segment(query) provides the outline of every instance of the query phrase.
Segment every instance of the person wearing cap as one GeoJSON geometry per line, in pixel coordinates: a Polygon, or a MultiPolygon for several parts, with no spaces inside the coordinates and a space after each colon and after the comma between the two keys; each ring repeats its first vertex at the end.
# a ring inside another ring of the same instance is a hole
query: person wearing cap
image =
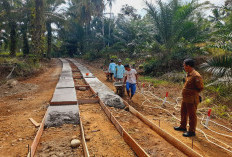
{"type": "Polygon", "coordinates": [[[124,66],[126,70],[125,75],[124,84],[126,84],[126,87],[127,93],[130,98],[131,100],[134,95],[136,91],[136,86],[138,78],[137,73],[135,69],[131,69],[129,65],[128,64],[124,66]]]}
{"type": "Polygon", "coordinates": [[[116,65],[115,70],[116,68],[115,73],[115,75],[114,76],[116,81],[118,81],[122,82],[124,77],[125,69],[121,62],[121,59],[118,60],[118,65],[116,65]]]}
{"type": "Polygon", "coordinates": [[[115,64],[113,59],[111,59],[111,63],[109,65],[109,70],[108,68],[109,71],[111,80],[113,80],[113,76],[115,72],[115,68],[116,64],[115,64]]]}
{"type": "Polygon", "coordinates": [[[187,75],[185,81],[184,87],[182,91],[182,96],[183,98],[181,106],[181,119],[180,126],[176,127],[174,127],[175,130],[180,131],[184,131],[183,136],[188,137],[195,136],[196,127],[197,123],[197,117],[196,113],[197,109],[197,106],[201,100],[201,98],[199,95],[199,94],[203,89],[203,80],[201,76],[194,68],[194,60],[190,59],[186,59],[183,64],[184,68],[184,69],[187,73],[187,75]],[[189,117],[189,131],[187,131],[187,121],[189,117]]]}

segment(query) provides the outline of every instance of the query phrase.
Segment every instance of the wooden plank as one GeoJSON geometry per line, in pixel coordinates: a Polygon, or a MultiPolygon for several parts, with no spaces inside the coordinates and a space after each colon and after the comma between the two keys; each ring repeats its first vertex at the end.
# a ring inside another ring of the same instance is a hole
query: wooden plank
{"type": "Polygon", "coordinates": [[[87,157],[91,156],[89,154],[89,153],[85,138],[85,136],[83,126],[80,114],[80,111],[79,114],[80,118],[79,116],[80,120],[80,125],[81,135],[83,148],[84,152],[84,156],[87,157]]]}
{"type": "Polygon", "coordinates": [[[94,98],[92,99],[78,99],[78,104],[92,104],[99,103],[99,99],[98,98],[94,98]]]}
{"type": "Polygon", "coordinates": [[[147,125],[158,134],[162,137],[168,142],[174,146],[188,156],[195,157],[202,157],[202,155],[201,155],[192,149],[182,142],[176,138],[172,136],[172,135],[165,131],[155,124],[153,123],[145,117],[131,106],[129,106],[129,111],[137,117],[147,125]]]}
{"type": "Polygon", "coordinates": [[[149,157],[149,156],[139,145],[123,128],[120,124],[112,114],[110,111],[102,101],[100,99],[100,104],[106,114],[111,121],[117,129],[122,137],[123,137],[124,141],[129,145],[136,154],[137,156],[142,157],[149,157]],[[109,115],[109,116],[107,115],[108,113],[109,115]]]}
{"type": "Polygon", "coordinates": [[[139,145],[127,132],[123,129],[123,138],[125,141],[132,149],[136,154],[137,156],[142,157],[149,157],[149,156],[139,145]]]}
{"type": "Polygon", "coordinates": [[[80,72],[80,70],[72,70],[72,72],[80,72]]]}
{"type": "Polygon", "coordinates": [[[123,133],[123,128],[122,127],[114,116],[111,114],[111,121],[114,125],[118,131],[121,135],[122,137],[123,133]]]}
{"type": "MultiPolygon", "coordinates": [[[[89,86],[92,93],[93,92],[95,94],[96,94],[94,90],[93,90],[91,86],[89,86]]],[[[87,82],[87,84],[88,84],[88,83],[87,82]]]]}
{"type": "Polygon", "coordinates": [[[44,117],[43,118],[42,122],[40,126],[34,139],[30,149],[30,154],[31,152],[30,156],[33,157],[34,157],[36,150],[37,147],[39,143],[41,137],[44,130],[44,128],[45,118],[47,114],[47,112],[46,112],[44,117]]]}
{"type": "Polygon", "coordinates": [[[89,89],[91,87],[88,85],[78,85],[74,87],[76,88],[74,89],[79,90],[80,87],[86,87],[84,88],[89,89]]]}
{"type": "Polygon", "coordinates": [[[37,127],[41,126],[40,125],[40,123],[37,123],[33,118],[29,118],[30,121],[37,127]]]}
{"type": "Polygon", "coordinates": [[[102,106],[104,107],[102,107],[105,113],[110,120],[111,120],[111,112],[110,111],[102,101],[100,99],[100,103],[102,103],[102,106]]]}
{"type": "Polygon", "coordinates": [[[60,102],[62,101],[56,101],[58,102],[54,101],[52,102],[50,102],[51,107],[52,106],[61,105],[76,105],[77,103],[77,101],[64,101],[60,102]]]}
{"type": "Polygon", "coordinates": [[[84,77],[82,76],[78,75],[80,76],[74,76],[73,79],[82,79],[84,77]]]}

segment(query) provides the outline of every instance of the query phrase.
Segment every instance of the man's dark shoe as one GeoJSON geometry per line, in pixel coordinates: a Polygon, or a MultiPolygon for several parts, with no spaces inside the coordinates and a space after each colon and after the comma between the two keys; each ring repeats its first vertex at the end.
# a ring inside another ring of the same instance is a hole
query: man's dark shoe
{"type": "Polygon", "coordinates": [[[195,132],[188,132],[190,131],[183,133],[183,136],[186,137],[191,137],[196,135],[195,132]]]}
{"type": "Polygon", "coordinates": [[[174,130],[179,131],[187,131],[187,129],[185,128],[178,127],[174,127],[174,130]]]}

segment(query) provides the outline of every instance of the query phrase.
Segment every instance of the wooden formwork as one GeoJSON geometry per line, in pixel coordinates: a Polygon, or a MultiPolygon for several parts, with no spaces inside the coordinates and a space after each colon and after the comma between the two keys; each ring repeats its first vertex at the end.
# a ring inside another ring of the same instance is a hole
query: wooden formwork
{"type": "Polygon", "coordinates": [[[131,148],[136,154],[137,156],[142,157],[149,157],[149,156],[141,146],[134,140],[120,124],[113,115],[103,102],[100,99],[100,104],[105,113],[110,120],[118,131],[123,138],[124,140],[131,148]]]}
{"type": "Polygon", "coordinates": [[[76,105],[77,103],[77,101],[66,101],[58,102],[60,101],[56,101],[54,102],[50,102],[50,105],[53,106],[67,105],[76,105]]]}
{"type": "Polygon", "coordinates": [[[81,86],[82,87],[86,87],[84,88],[89,89],[91,87],[88,85],[78,85],[74,87],[77,89],[75,90],[79,90],[81,86]]]}
{"type": "MultiPolygon", "coordinates": [[[[179,140],[172,136],[168,133],[150,121],[146,118],[139,112],[129,105],[129,111],[134,115],[140,119],[141,121],[147,125],[158,134],[162,137],[168,142],[174,146],[182,152],[188,156],[195,157],[202,157],[202,155],[201,155],[195,151],[179,140]]],[[[139,157],[142,156],[149,156],[129,134],[123,128],[103,102],[101,100],[99,101],[102,108],[107,116],[111,121],[114,125],[125,141],[139,157]]],[[[91,92],[95,93],[92,89],[90,85],[91,92]]],[[[85,80],[85,77],[84,80],[86,83],[88,86],[88,84],[85,80]]]]}
{"type": "MultiPolygon", "coordinates": [[[[149,156],[141,146],[132,138],[120,124],[110,111],[102,101],[98,98],[99,102],[101,107],[105,113],[106,115],[112,123],[123,138],[124,140],[131,148],[139,157],[149,157],[149,156]]],[[[83,77],[84,81],[93,93],[98,97],[97,94],[98,93],[95,93],[91,86],[86,82],[85,77],[83,77]]],[[[90,99],[87,101],[91,101],[90,99]]],[[[77,85],[76,88],[78,88],[77,85]]]]}
{"type": "Polygon", "coordinates": [[[80,114],[80,113],[79,111],[80,124],[81,136],[83,149],[84,151],[84,155],[85,157],[89,157],[90,156],[89,153],[88,148],[86,143],[84,130],[81,117],[80,114]]]}
{"type": "Polygon", "coordinates": [[[74,76],[73,79],[82,79],[84,77],[80,75],[77,76],[74,76]]]}
{"type": "Polygon", "coordinates": [[[33,141],[28,153],[27,157],[32,157],[34,156],[38,145],[41,137],[44,130],[44,126],[46,115],[48,114],[47,110],[46,112],[41,123],[39,128],[33,141]]]}
{"type": "MultiPolygon", "coordinates": [[[[41,123],[39,128],[34,139],[30,148],[29,147],[29,151],[27,157],[34,157],[35,153],[41,137],[43,133],[44,129],[45,119],[48,113],[48,111],[46,111],[46,112],[41,123]]],[[[80,125],[81,135],[82,141],[81,139],[82,143],[84,152],[84,156],[87,157],[89,157],[89,154],[86,142],[85,140],[84,131],[80,115],[80,114],[79,112],[80,125]]],[[[51,102],[50,100],[50,104],[51,106],[54,105],[76,105],[77,103],[77,101],[55,101],[51,102]]],[[[98,96],[97,98],[92,101],[99,101],[98,96]]],[[[61,74],[60,75],[61,77],[61,74]]]]}

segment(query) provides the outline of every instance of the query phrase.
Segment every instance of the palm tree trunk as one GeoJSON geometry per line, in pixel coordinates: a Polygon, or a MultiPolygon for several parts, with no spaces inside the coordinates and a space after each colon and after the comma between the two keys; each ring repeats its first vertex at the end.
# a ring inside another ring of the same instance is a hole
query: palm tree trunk
{"type": "Polygon", "coordinates": [[[32,29],[33,27],[32,34],[32,48],[33,54],[37,55],[41,57],[43,57],[42,56],[44,52],[44,22],[43,13],[44,5],[43,0],[35,0],[35,10],[33,20],[32,19],[33,23],[32,29]]]}
{"type": "Polygon", "coordinates": [[[10,55],[11,57],[15,57],[16,55],[16,47],[17,43],[15,42],[17,42],[16,31],[16,26],[17,26],[15,22],[13,21],[14,22],[10,22],[9,26],[10,25],[11,32],[10,30],[10,55]]]}
{"type": "Polygon", "coordinates": [[[50,60],[51,56],[51,50],[52,46],[51,48],[52,40],[52,32],[51,23],[49,20],[46,24],[47,32],[47,56],[50,60]]]}
{"type": "Polygon", "coordinates": [[[25,23],[22,29],[23,41],[23,52],[24,56],[28,55],[29,53],[29,46],[27,34],[27,23],[25,23]]]}

